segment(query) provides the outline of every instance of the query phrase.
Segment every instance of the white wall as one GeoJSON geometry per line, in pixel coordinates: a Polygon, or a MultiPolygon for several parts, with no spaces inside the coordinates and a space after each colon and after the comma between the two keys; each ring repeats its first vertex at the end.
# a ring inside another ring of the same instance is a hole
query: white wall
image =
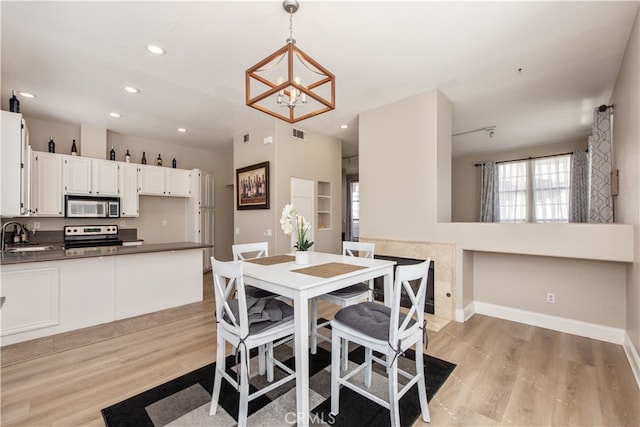
{"type": "MultiPolygon", "coordinates": [[[[292,125],[277,119],[270,119],[262,124],[236,135],[234,139],[234,169],[270,161],[270,209],[250,210],[235,210],[234,229],[240,231],[235,236],[235,243],[243,243],[261,241],[268,241],[270,253],[275,254],[287,253],[291,251],[290,239],[282,232],[279,222],[284,205],[291,202],[290,193],[290,177],[331,182],[333,187],[332,214],[333,225],[331,229],[315,230],[315,242],[313,250],[339,253],[341,245],[341,160],[341,141],[323,135],[307,132],[307,141],[302,141],[291,137],[291,127],[305,131],[304,125],[292,125]],[[263,143],[265,137],[272,137],[273,142],[269,144],[263,143]],[[245,143],[242,136],[249,133],[249,142],[245,143]],[[271,236],[267,235],[267,230],[271,230],[271,236]]],[[[317,228],[317,218],[308,218],[312,223],[317,228]]]]}
{"type": "MultiPolygon", "coordinates": [[[[618,224],[500,224],[443,222],[437,214],[439,204],[444,199],[438,194],[439,180],[446,180],[442,188],[450,188],[450,176],[437,172],[441,168],[450,171],[451,162],[438,161],[437,150],[444,144],[450,144],[450,136],[436,132],[437,127],[450,123],[451,105],[441,100],[443,94],[434,90],[362,114],[360,118],[361,237],[369,239],[387,239],[451,243],[456,245],[456,315],[458,320],[464,319],[466,307],[480,296],[492,300],[496,294],[491,287],[502,288],[507,283],[522,283],[522,270],[540,271],[539,280],[554,284],[557,292],[568,293],[566,298],[590,302],[575,308],[579,311],[559,314],[610,327],[620,327],[620,313],[626,312],[624,289],[627,274],[620,274],[619,263],[633,261],[633,226],[618,224]],[[614,272],[605,284],[601,282],[602,276],[581,277],[573,267],[576,259],[582,260],[584,269],[614,272]],[[509,264],[509,270],[502,269],[499,283],[482,265],[489,260],[482,253],[494,253],[492,260],[496,265],[509,264]],[[614,311],[602,316],[596,303],[604,294],[619,304],[614,311]],[[555,269],[548,268],[550,257],[554,257],[555,269]]],[[[507,295],[496,301],[511,309],[522,309],[521,295],[507,295]]],[[[545,294],[555,289],[540,288],[535,292],[537,301],[544,301],[545,294]]],[[[526,308],[541,316],[545,314],[537,302],[526,308]]]]}
{"type": "MultiPolygon", "coordinates": [[[[633,235],[635,239],[634,263],[627,265],[626,298],[626,332],[637,358],[640,353],[640,191],[639,187],[640,179],[640,41],[640,12],[639,12],[630,36],[611,100],[614,107],[613,138],[614,144],[614,167],[619,169],[620,187],[618,196],[614,198],[614,210],[617,221],[633,225],[633,235]]],[[[636,378],[640,383],[640,360],[636,360],[636,378]]]]}

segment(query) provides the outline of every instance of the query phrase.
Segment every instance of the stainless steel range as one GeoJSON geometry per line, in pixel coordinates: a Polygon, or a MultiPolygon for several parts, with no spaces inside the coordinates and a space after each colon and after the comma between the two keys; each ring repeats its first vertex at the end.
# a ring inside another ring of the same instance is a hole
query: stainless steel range
{"type": "Polygon", "coordinates": [[[101,247],[108,246],[122,246],[123,242],[118,237],[118,229],[117,225],[83,225],[79,226],[64,226],[64,249],[101,247]]]}

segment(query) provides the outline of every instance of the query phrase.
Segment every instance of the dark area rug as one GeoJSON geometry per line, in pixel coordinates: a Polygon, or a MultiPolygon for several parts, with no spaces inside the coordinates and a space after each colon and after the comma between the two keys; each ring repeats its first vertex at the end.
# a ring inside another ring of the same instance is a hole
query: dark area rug
{"type": "MultiPolygon", "coordinates": [[[[239,396],[233,387],[223,380],[218,412],[214,417],[208,417],[215,367],[215,362],[102,410],[104,420],[107,427],[136,426],[161,426],[165,425],[184,426],[206,425],[215,426],[232,426],[236,424],[239,396]]],[[[345,387],[340,390],[340,413],[336,416],[330,415],[330,373],[331,353],[320,346],[316,355],[310,355],[310,389],[311,425],[364,426],[370,427],[390,425],[389,411],[345,387]]],[[[290,382],[250,402],[248,425],[278,426],[295,424],[295,380],[290,382]]],[[[432,398],[456,366],[446,361],[423,354],[428,400],[432,398]]],[[[416,384],[400,400],[401,426],[411,426],[420,415],[420,406],[416,384]]],[[[379,391],[383,396],[387,390],[382,367],[374,365],[373,389],[380,383],[379,391]]],[[[251,390],[260,389],[265,383],[265,377],[257,374],[257,365],[253,357],[251,369],[251,390]]],[[[414,365],[414,351],[408,350],[398,361],[400,368],[411,372],[414,365]]],[[[291,355],[292,350],[283,345],[278,348],[280,360],[286,360],[287,366],[293,366],[295,360],[291,355]]],[[[350,368],[363,361],[364,353],[363,348],[357,348],[349,353],[350,368]]],[[[234,356],[229,356],[226,361],[227,371],[235,375],[234,356]]],[[[276,380],[282,374],[276,368],[276,380]]]]}

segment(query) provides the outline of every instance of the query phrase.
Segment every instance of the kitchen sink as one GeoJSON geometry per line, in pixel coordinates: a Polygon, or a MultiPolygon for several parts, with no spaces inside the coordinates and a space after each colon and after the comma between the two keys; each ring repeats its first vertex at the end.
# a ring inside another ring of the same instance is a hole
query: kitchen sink
{"type": "Polygon", "coordinates": [[[52,246],[22,246],[20,247],[13,247],[6,249],[6,252],[25,252],[42,251],[51,250],[55,248],[52,246]]]}

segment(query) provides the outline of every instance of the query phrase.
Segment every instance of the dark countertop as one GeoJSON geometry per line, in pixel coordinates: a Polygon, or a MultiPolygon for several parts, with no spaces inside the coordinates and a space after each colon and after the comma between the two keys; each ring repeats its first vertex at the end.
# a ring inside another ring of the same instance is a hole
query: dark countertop
{"type": "Polygon", "coordinates": [[[24,252],[5,252],[0,255],[0,265],[6,265],[37,262],[67,260],[93,257],[108,256],[127,255],[180,250],[202,249],[214,246],[191,242],[176,242],[174,243],[146,244],[131,246],[113,246],[86,248],[79,248],[66,250],[58,243],[53,245],[56,249],[42,251],[24,252]]]}

